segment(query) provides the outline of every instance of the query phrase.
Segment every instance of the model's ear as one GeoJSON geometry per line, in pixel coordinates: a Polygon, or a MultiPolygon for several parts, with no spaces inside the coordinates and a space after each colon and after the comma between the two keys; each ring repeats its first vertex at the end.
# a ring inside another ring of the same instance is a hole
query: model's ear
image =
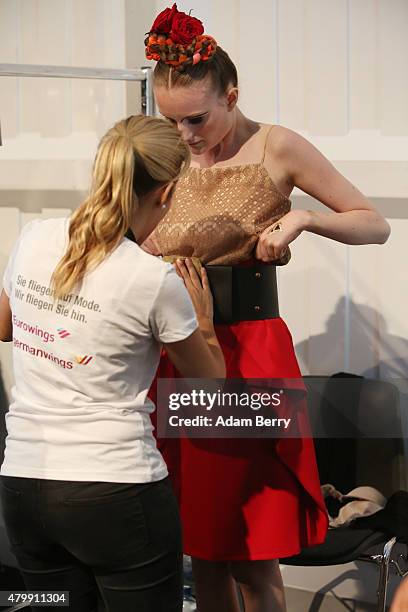
{"type": "Polygon", "coordinates": [[[238,99],[238,88],[236,87],[232,87],[228,90],[227,95],[227,105],[228,111],[229,111],[233,110],[237,103],[238,99]]]}

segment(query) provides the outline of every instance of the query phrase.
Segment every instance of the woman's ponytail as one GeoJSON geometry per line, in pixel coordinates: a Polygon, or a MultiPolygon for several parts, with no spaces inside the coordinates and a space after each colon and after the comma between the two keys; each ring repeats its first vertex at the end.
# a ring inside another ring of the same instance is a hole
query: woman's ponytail
{"type": "Polygon", "coordinates": [[[139,198],[158,186],[168,183],[178,178],[184,167],[189,163],[190,157],[188,146],[183,142],[177,129],[169,123],[157,118],[141,116],[133,116],[119,122],[107,132],[100,142],[94,164],[92,182],[89,196],[77,210],[72,214],[69,227],[69,241],[67,250],[55,269],[51,281],[54,297],[58,299],[71,292],[83,278],[85,274],[93,269],[110,253],[118,246],[132,222],[139,206],[139,198]]]}

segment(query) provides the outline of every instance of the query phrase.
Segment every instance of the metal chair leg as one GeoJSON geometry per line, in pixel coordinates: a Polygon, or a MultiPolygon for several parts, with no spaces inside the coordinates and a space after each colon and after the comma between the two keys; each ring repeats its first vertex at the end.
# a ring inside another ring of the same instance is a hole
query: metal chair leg
{"type": "Polygon", "coordinates": [[[28,602],[23,602],[19,604],[16,604],[15,606],[5,609],[4,612],[16,612],[24,608],[26,608],[30,606],[30,603],[28,602]]]}
{"type": "Polygon", "coordinates": [[[378,598],[377,608],[377,612],[385,612],[386,600],[388,583],[390,559],[393,548],[396,542],[396,538],[394,537],[385,544],[384,549],[382,555],[376,555],[376,559],[380,566],[379,571],[379,577],[377,594],[378,598]]]}

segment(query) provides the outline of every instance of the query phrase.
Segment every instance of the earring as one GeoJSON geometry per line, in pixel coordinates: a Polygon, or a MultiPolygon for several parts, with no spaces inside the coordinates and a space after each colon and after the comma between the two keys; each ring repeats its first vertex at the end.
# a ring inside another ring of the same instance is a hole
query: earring
{"type": "Polygon", "coordinates": [[[167,205],[166,204],[162,204],[162,209],[168,208],[167,207],[167,205]]]}

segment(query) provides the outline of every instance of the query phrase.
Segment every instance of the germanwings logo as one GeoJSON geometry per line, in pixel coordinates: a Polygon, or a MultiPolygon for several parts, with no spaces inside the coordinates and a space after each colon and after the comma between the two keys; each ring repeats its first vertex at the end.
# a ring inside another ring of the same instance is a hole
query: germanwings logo
{"type": "Polygon", "coordinates": [[[90,362],[93,358],[93,356],[90,356],[86,355],[84,356],[75,356],[75,360],[78,364],[82,365],[86,365],[90,363],[90,362]]]}
{"type": "Polygon", "coordinates": [[[58,328],[58,333],[61,338],[64,338],[69,336],[70,334],[68,331],[62,328],[58,328]]]}

